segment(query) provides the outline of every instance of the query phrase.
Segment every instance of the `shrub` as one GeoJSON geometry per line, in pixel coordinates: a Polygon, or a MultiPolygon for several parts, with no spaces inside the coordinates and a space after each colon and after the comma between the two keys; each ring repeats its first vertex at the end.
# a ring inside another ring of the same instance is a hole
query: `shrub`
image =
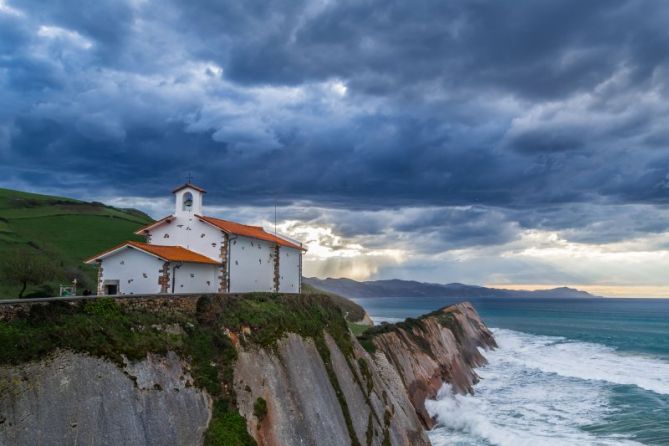
{"type": "Polygon", "coordinates": [[[259,423],[264,419],[268,412],[267,403],[262,397],[258,397],[254,402],[253,411],[254,416],[258,419],[259,423]]]}
{"type": "Polygon", "coordinates": [[[27,248],[18,248],[6,256],[3,262],[0,266],[0,271],[4,279],[5,283],[22,286],[17,297],[22,298],[25,291],[28,285],[39,285],[49,281],[55,277],[57,272],[50,261],[37,253],[35,250],[27,248]]]}

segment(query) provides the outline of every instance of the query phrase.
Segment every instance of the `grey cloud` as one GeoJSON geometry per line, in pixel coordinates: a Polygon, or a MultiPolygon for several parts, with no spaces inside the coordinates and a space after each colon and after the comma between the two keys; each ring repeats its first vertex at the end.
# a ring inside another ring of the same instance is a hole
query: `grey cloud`
{"type": "Polygon", "coordinates": [[[669,135],[663,129],[669,116],[667,79],[669,42],[664,31],[669,8],[661,1],[522,2],[512,5],[491,1],[365,2],[145,2],[11,2],[24,16],[0,15],[0,149],[2,186],[26,185],[77,196],[93,188],[109,194],[159,197],[190,170],[210,192],[211,204],[219,206],[291,206],[297,203],[332,210],[353,209],[359,215],[304,211],[295,218],[322,223],[330,220],[345,237],[365,237],[370,246],[418,235],[417,249],[431,253],[470,246],[490,246],[514,241],[523,228],[554,228],[576,240],[608,242],[666,229],[662,208],[669,202],[669,135]],[[90,39],[90,49],[74,49],[66,41],[38,36],[40,26],[56,26],[90,39]],[[429,208],[434,211],[400,219],[402,209],[429,208]],[[336,80],[348,89],[338,96],[327,89],[336,80]],[[391,209],[396,218],[382,218],[372,213],[391,209]],[[655,224],[644,223],[644,212],[657,216],[655,224]]]}

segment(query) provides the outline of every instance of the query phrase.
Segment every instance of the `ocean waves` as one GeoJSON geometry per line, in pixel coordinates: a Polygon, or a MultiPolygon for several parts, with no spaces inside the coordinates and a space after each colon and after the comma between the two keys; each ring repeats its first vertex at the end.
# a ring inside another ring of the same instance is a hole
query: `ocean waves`
{"type": "Polygon", "coordinates": [[[610,347],[592,343],[569,341],[562,337],[542,336],[530,335],[510,330],[496,329],[495,334],[502,344],[503,349],[514,353],[508,356],[503,353],[503,361],[527,368],[537,369],[547,373],[554,373],[564,377],[602,381],[614,384],[632,385],[661,394],[669,395],[669,362],[646,356],[635,354],[623,354],[610,347]]]}
{"type": "Polygon", "coordinates": [[[643,444],[635,441],[632,426],[629,432],[606,428],[608,420],[619,416],[625,409],[611,402],[613,394],[622,386],[633,386],[641,392],[653,392],[664,401],[669,393],[669,363],[647,356],[622,354],[609,347],[591,343],[571,341],[563,337],[541,336],[503,329],[494,329],[495,336],[501,349],[485,353],[491,364],[478,370],[483,379],[476,387],[476,396],[453,395],[448,386],[444,387],[436,401],[428,401],[426,405],[431,414],[437,416],[439,424],[430,434],[434,446],[455,445],[494,445],[535,446],[590,445],[594,446],[643,444]]]}

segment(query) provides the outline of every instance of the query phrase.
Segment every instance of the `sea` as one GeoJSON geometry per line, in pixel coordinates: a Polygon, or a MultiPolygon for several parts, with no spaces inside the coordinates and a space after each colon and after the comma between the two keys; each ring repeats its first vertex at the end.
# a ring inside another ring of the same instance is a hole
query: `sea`
{"type": "MultiPolygon", "coordinates": [[[[490,364],[476,370],[481,380],[475,387],[475,395],[454,395],[448,386],[443,387],[436,399],[426,402],[427,409],[437,418],[438,425],[428,434],[434,446],[459,445],[465,446],[482,445],[525,446],[551,445],[669,445],[669,299],[614,299],[610,298],[582,299],[520,299],[478,298],[469,300],[493,332],[499,346],[498,350],[483,352],[490,364]]],[[[397,321],[429,312],[463,299],[423,297],[401,298],[394,297],[354,299],[368,311],[375,323],[397,321]]]]}

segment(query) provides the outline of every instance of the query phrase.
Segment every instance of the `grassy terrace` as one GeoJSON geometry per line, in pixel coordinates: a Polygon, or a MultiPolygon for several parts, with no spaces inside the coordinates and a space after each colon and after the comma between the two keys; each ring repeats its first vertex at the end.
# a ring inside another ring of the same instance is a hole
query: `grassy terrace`
{"type": "MultiPolygon", "coordinates": [[[[198,299],[195,312],[179,311],[167,300],[158,309],[149,311],[108,298],[70,303],[60,302],[32,306],[28,314],[8,322],[0,322],[0,364],[17,364],[43,358],[57,349],[69,349],[102,357],[122,365],[124,355],[132,360],[143,359],[148,352],[163,353],[172,350],[191,360],[193,377],[197,386],[206,390],[214,399],[214,414],[205,438],[207,445],[251,445],[255,443],[246,430],[245,420],[238,414],[232,380],[237,353],[225,329],[237,333],[242,344],[272,348],[288,331],[313,339],[330,374],[329,352],[323,338],[324,331],[330,333],[347,357],[352,355],[352,342],[340,302],[327,295],[285,295],[266,293],[252,293],[240,295],[203,296],[198,299]],[[176,323],[184,330],[179,334],[161,328],[176,323]]],[[[350,425],[350,417],[344,401],[339,401],[350,425]]],[[[258,402],[257,413],[262,414],[262,402],[258,402]]],[[[336,377],[330,376],[334,386],[338,389],[336,377]]]]}
{"type": "MultiPolygon", "coordinates": [[[[28,294],[53,295],[57,288],[58,283],[66,283],[76,276],[83,287],[94,289],[95,272],[94,268],[82,264],[82,260],[123,241],[130,239],[140,240],[132,233],[138,228],[152,221],[148,216],[138,211],[113,208],[99,203],[90,203],[66,198],[28,193],[4,189],[0,189],[0,262],[16,248],[26,248],[39,255],[49,259],[59,268],[60,276],[53,282],[41,287],[33,287],[28,290],[28,294]]],[[[0,280],[0,298],[15,298],[18,292],[19,287],[3,285],[0,280]]]]}

